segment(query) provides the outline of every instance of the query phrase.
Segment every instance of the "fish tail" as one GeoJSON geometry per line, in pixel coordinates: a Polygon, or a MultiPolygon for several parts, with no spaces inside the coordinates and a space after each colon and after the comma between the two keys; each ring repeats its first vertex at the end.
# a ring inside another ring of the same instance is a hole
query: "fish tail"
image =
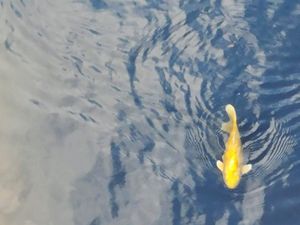
{"type": "Polygon", "coordinates": [[[232,124],[236,124],[237,120],[236,116],[236,112],[234,108],[231,104],[227,104],[225,108],[226,111],[230,119],[230,121],[232,124]]]}

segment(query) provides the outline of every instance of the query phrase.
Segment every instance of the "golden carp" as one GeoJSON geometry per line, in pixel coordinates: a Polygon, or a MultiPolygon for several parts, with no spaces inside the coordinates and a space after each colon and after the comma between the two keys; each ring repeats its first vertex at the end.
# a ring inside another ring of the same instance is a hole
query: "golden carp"
{"type": "Polygon", "coordinates": [[[229,137],[226,143],[225,147],[225,151],[222,157],[223,161],[217,160],[216,164],[218,168],[222,173],[224,182],[229,189],[233,189],[237,187],[240,181],[241,176],[247,173],[251,170],[252,166],[251,164],[243,165],[243,159],[242,148],[239,131],[238,129],[236,113],[234,107],[228,103],[225,108],[230,120],[226,123],[222,123],[222,131],[229,133],[229,137]]]}

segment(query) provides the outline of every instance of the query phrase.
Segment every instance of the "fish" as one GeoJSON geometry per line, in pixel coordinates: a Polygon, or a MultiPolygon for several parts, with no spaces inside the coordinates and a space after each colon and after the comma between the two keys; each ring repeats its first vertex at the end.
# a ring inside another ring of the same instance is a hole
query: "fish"
{"type": "Polygon", "coordinates": [[[223,162],[217,159],[216,165],[218,169],[222,172],[224,182],[228,189],[232,189],[236,188],[240,182],[241,176],[248,173],[252,168],[252,164],[248,164],[244,165],[243,160],[243,151],[238,126],[236,113],[235,109],[232,104],[227,104],[225,108],[229,118],[229,121],[223,123],[221,129],[225,132],[229,134],[229,136],[225,145],[225,149],[224,153],[222,157],[223,162]]]}

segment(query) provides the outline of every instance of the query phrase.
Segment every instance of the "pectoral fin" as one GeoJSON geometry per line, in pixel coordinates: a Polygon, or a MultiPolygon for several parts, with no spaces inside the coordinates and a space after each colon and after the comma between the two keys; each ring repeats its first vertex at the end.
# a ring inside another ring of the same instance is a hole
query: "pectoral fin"
{"type": "Polygon", "coordinates": [[[232,122],[230,121],[228,122],[223,122],[221,128],[224,132],[230,133],[230,132],[232,128],[232,122]]]}
{"type": "Polygon", "coordinates": [[[223,171],[223,163],[219,160],[218,159],[216,164],[218,168],[222,173],[223,171]]]}
{"type": "Polygon", "coordinates": [[[250,164],[246,164],[248,165],[244,165],[242,168],[242,174],[246,174],[252,169],[252,165],[250,164]]]}

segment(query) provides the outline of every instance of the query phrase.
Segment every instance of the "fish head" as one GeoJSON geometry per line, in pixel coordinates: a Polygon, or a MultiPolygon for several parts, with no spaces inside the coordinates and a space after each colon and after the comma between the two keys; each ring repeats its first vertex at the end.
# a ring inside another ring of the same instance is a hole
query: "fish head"
{"type": "Polygon", "coordinates": [[[237,174],[231,174],[230,176],[226,176],[224,179],[224,181],[226,185],[229,189],[233,189],[237,187],[240,181],[241,176],[237,174]]]}
{"type": "Polygon", "coordinates": [[[233,189],[237,187],[240,181],[241,177],[241,171],[240,167],[237,162],[236,160],[235,162],[227,164],[224,169],[223,176],[225,185],[230,189],[233,189]]]}

